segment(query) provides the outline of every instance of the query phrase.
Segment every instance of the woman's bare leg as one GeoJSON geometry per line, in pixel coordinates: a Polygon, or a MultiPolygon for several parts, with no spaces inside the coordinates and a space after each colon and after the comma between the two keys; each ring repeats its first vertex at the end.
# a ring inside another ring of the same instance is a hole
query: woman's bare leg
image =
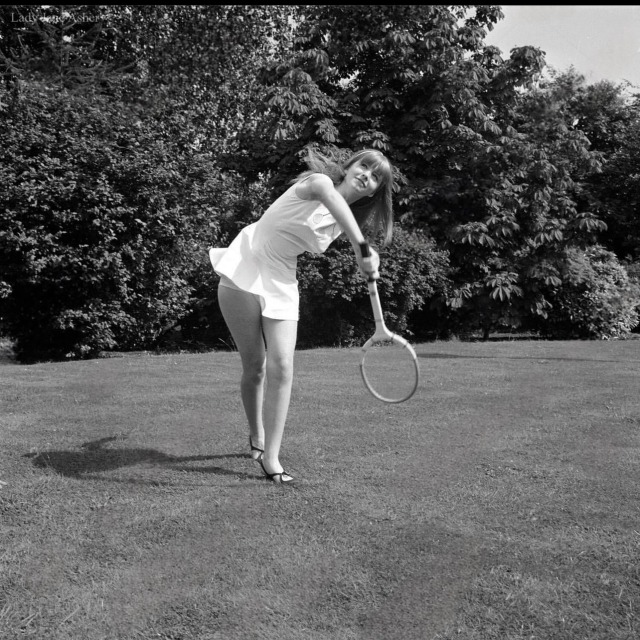
{"type": "Polygon", "coordinates": [[[263,457],[265,469],[270,473],[281,473],[283,469],[279,461],[279,453],[290,401],[293,376],[294,355],[297,336],[297,321],[287,320],[279,320],[263,317],[262,319],[267,351],[266,366],[266,389],[264,403],[265,449],[263,457]]]}
{"type": "Polygon", "coordinates": [[[264,449],[265,435],[263,421],[264,383],[266,367],[266,356],[264,339],[262,331],[262,321],[260,304],[255,295],[220,285],[218,291],[219,306],[238,350],[242,361],[241,398],[250,429],[251,440],[254,446],[264,449]]]}
{"type": "Polygon", "coordinates": [[[243,371],[241,385],[241,397],[250,428],[253,444],[264,449],[263,464],[269,473],[281,473],[283,469],[279,461],[279,453],[290,400],[293,375],[293,365],[297,333],[297,321],[273,319],[262,317],[258,298],[252,294],[223,286],[217,288],[221,311],[241,356],[243,371]]]}

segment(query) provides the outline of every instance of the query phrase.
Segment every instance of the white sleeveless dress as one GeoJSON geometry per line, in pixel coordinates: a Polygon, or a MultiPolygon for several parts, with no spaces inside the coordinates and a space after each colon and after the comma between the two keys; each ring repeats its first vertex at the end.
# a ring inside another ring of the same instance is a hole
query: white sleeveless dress
{"type": "Polygon", "coordinates": [[[270,206],[258,221],[245,227],[226,249],[210,249],[209,254],[212,265],[217,273],[228,278],[235,287],[260,296],[263,316],[275,319],[299,320],[299,295],[296,274],[298,255],[306,251],[317,254],[324,253],[329,246],[343,231],[324,205],[316,200],[303,200],[295,194],[297,183],[292,186],[270,206]]]}

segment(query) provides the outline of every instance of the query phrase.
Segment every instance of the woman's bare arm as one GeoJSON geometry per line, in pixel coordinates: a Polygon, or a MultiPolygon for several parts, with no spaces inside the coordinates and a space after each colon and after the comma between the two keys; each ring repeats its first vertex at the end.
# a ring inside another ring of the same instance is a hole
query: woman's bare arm
{"type": "Polygon", "coordinates": [[[379,261],[378,253],[371,249],[371,257],[366,259],[362,258],[360,246],[366,240],[348,204],[341,194],[336,190],[332,180],[324,174],[312,174],[308,179],[296,186],[296,194],[301,198],[307,200],[318,200],[325,206],[347,236],[352,245],[361,270],[366,274],[377,272],[379,261]]]}

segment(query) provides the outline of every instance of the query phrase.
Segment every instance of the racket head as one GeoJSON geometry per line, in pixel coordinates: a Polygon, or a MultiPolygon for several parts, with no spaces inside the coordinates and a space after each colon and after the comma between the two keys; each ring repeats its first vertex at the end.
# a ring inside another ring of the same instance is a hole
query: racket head
{"type": "Polygon", "coordinates": [[[373,396],[386,403],[401,403],[411,398],[417,390],[420,376],[417,356],[411,345],[403,338],[391,333],[388,337],[381,339],[375,336],[367,341],[363,346],[360,367],[362,378],[366,387],[373,396]]]}

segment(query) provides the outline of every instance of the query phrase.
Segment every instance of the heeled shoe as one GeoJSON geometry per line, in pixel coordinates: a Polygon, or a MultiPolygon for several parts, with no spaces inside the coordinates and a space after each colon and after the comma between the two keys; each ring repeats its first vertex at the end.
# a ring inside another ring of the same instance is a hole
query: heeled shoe
{"type": "Polygon", "coordinates": [[[266,469],[263,462],[263,456],[261,455],[258,459],[263,471],[267,478],[277,484],[286,484],[294,482],[294,478],[289,473],[284,470],[281,472],[270,474],[266,469]]]}
{"type": "Polygon", "coordinates": [[[250,435],[249,437],[250,451],[250,456],[255,460],[259,460],[261,456],[264,452],[264,449],[259,448],[253,445],[252,439],[250,435]],[[254,452],[257,452],[257,455],[254,456],[254,452]]]}

